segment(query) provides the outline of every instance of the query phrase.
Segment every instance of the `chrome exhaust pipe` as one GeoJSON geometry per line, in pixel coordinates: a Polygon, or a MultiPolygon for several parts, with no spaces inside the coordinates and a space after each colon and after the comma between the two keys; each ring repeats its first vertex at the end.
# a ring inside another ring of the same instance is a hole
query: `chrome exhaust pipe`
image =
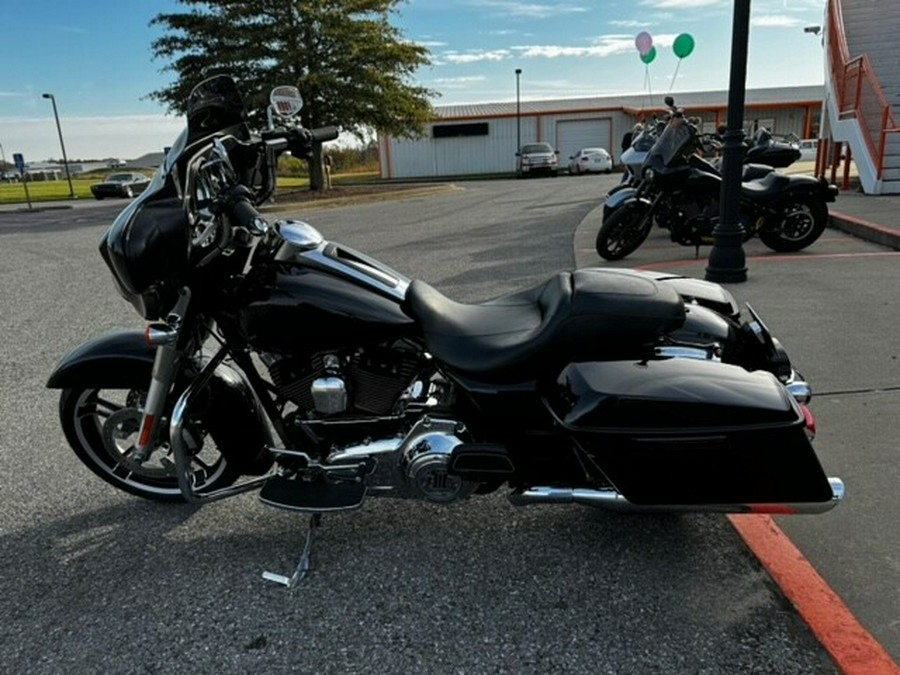
{"type": "Polygon", "coordinates": [[[737,513],[804,514],[819,514],[829,511],[844,498],[845,490],[843,480],[832,477],[827,479],[832,489],[832,498],[824,502],[745,504],[685,504],[663,505],[642,505],[632,503],[614,488],[601,488],[597,489],[548,487],[541,486],[513,491],[507,497],[514,506],[525,506],[535,504],[577,504],[623,512],[640,513],[692,512],[737,513]]]}

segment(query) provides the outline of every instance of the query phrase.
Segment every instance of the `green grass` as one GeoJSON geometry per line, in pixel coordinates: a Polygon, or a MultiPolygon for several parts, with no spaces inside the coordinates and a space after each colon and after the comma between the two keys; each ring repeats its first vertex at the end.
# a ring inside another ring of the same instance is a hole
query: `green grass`
{"type": "MultiPolygon", "coordinates": [[[[57,201],[70,199],[70,193],[68,181],[64,180],[28,182],[28,190],[32,202],[57,201]]],[[[0,183],[0,204],[26,203],[25,186],[21,183],[0,183]]],[[[93,199],[90,189],[90,185],[101,181],[106,174],[85,177],[73,178],[72,185],[77,199],[93,199]]],[[[334,184],[366,182],[373,182],[379,180],[378,172],[356,172],[350,173],[334,174],[333,179],[334,184]]],[[[309,186],[308,178],[302,177],[279,177],[278,184],[280,188],[293,189],[309,186]]]]}

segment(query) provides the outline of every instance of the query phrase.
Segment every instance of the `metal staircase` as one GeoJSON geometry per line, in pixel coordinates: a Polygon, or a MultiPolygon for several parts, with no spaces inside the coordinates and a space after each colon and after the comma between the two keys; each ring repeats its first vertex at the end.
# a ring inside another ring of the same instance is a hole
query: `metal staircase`
{"type": "MultiPolygon", "coordinates": [[[[826,15],[827,28],[824,34],[826,59],[826,98],[827,124],[831,137],[836,141],[849,144],[863,190],[870,194],[900,194],[900,87],[900,54],[894,45],[895,36],[900,32],[900,3],[893,0],[829,0],[826,15]]],[[[824,171],[824,156],[821,167],[824,171]]]]}

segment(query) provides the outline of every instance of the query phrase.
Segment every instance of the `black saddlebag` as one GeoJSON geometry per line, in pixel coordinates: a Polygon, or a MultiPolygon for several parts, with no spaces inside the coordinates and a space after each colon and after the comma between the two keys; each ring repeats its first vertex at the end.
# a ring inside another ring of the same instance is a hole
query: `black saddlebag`
{"type": "Polygon", "coordinates": [[[558,379],[556,389],[546,400],[557,420],[572,433],[603,474],[629,502],[642,505],[788,504],[829,501],[833,493],[806,434],[804,414],[777,379],[767,371],[748,372],[741,368],[716,362],[686,359],[657,359],[645,361],[622,361],[575,363],[566,367],[558,379]]]}

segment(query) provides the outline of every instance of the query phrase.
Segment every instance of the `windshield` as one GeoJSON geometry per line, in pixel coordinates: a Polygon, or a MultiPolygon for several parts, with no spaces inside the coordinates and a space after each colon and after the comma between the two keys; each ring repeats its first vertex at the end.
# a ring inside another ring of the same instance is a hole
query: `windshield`
{"type": "Polygon", "coordinates": [[[663,132],[650,150],[648,160],[655,156],[660,157],[664,166],[669,166],[676,157],[682,156],[692,140],[693,136],[691,127],[681,116],[675,116],[669,122],[663,132]]]}
{"type": "Polygon", "coordinates": [[[132,175],[127,173],[123,174],[113,174],[107,177],[107,182],[124,182],[132,179],[132,175]]]}
{"type": "Polygon", "coordinates": [[[522,150],[522,154],[549,153],[553,153],[552,147],[547,143],[538,143],[536,144],[530,144],[523,146],[522,150]]]}

